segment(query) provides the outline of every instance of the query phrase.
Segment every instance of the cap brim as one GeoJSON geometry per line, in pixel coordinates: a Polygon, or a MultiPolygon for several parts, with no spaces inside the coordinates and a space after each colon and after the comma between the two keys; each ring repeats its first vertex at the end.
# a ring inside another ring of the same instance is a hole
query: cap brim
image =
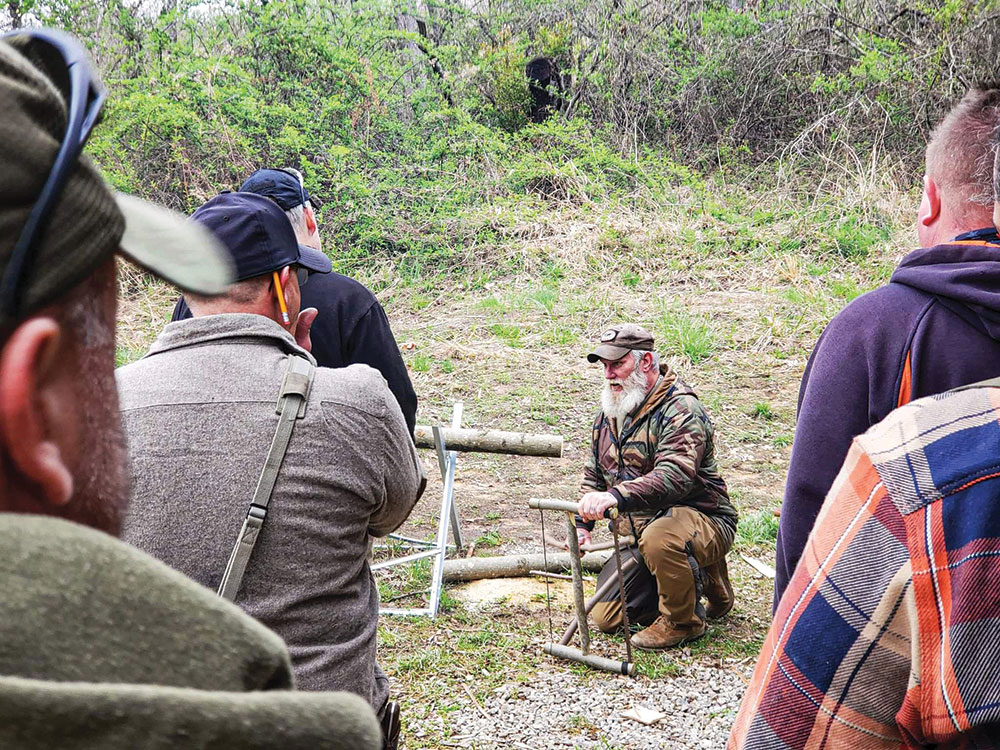
{"type": "Polygon", "coordinates": [[[321,252],[310,247],[299,244],[299,251],[300,255],[297,264],[315,273],[330,273],[332,269],[331,260],[321,252]]]}
{"type": "Polygon", "coordinates": [[[599,345],[593,352],[587,354],[587,360],[591,363],[595,363],[600,360],[615,361],[621,358],[631,350],[628,348],[609,345],[599,345]]]}
{"type": "Polygon", "coordinates": [[[119,244],[122,254],[145,269],[185,291],[205,295],[221,294],[235,279],[235,267],[229,252],[205,227],[190,221],[183,215],[140,199],[116,192],[116,202],[125,219],[125,230],[119,244]]]}

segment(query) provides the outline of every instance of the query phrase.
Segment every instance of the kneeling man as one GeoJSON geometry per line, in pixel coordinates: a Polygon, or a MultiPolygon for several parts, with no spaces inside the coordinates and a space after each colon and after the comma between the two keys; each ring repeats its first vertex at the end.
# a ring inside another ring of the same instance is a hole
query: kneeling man
{"type": "MultiPolygon", "coordinates": [[[[591,363],[602,362],[606,379],[601,410],[593,426],[591,449],[584,474],[577,526],[581,543],[589,542],[593,525],[610,508],[617,508],[620,532],[634,535],[637,544],[627,549],[639,564],[624,575],[629,622],[648,626],[633,637],[632,644],[645,649],[669,648],[704,635],[706,618],[720,618],[731,610],[734,600],[725,560],[736,533],[737,515],[715,461],[712,423],[696,395],[668,366],[659,364],[652,334],[638,325],[624,323],[603,332],[600,345],[586,356],[591,363]],[[708,599],[708,611],[700,602],[703,593],[708,599]]],[[[607,633],[623,624],[617,589],[592,610],[597,626],[607,633]]],[[[617,574],[613,561],[600,573],[599,584],[617,574]]]]}

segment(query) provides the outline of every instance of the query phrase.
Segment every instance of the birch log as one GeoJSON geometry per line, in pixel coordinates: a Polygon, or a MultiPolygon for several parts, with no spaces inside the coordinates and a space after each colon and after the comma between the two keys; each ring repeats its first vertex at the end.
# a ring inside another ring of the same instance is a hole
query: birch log
{"type": "MultiPolygon", "coordinates": [[[[447,449],[462,452],[476,452],[548,457],[562,457],[563,441],[560,436],[489,430],[483,430],[445,427],[441,430],[447,449]]],[[[414,435],[415,443],[418,448],[434,448],[432,428],[425,425],[416,425],[414,435]]]]}
{"type": "MultiPolygon", "coordinates": [[[[522,577],[528,576],[532,570],[543,570],[547,572],[560,572],[571,567],[569,553],[553,553],[547,555],[547,566],[542,554],[531,554],[446,560],[444,564],[444,581],[469,581],[489,578],[522,577]]],[[[584,570],[598,573],[611,556],[610,551],[585,554],[581,561],[584,570]]]]}

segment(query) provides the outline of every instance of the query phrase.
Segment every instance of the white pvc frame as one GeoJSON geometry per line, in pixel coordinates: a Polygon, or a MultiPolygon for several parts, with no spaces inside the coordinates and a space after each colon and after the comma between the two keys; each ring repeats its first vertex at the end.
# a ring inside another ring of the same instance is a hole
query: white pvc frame
{"type": "MultiPolygon", "coordinates": [[[[428,606],[420,608],[380,608],[379,613],[385,615],[408,616],[429,616],[434,619],[438,614],[443,583],[443,568],[449,546],[448,540],[449,524],[454,540],[454,547],[460,550],[464,547],[457,507],[454,497],[454,485],[457,466],[457,452],[447,450],[440,426],[432,426],[434,443],[443,484],[442,499],[437,533],[434,541],[416,539],[399,535],[390,535],[389,538],[403,542],[404,546],[420,550],[404,556],[383,561],[372,565],[370,570],[374,571],[411,563],[417,560],[430,557],[434,558],[428,606]]],[[[462,402],[456,402],[453,407],[451,428],[460,429],[464,407],[462,402]]]]}

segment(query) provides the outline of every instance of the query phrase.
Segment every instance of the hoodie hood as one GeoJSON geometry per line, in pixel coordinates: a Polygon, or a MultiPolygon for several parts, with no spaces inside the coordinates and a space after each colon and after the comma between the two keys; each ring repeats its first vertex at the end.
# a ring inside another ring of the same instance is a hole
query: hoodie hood
{"type": "Polygon", "coordinates": [[[891,282],[908,286],[935,296],[947,307],[994,340],[1000,340],[1000,244],[992,244],[982,241],[949,243],[915,251],[906,256],[891,277],[891,282]]]}
{"type": "Polygon", "coordinates": [[[667,364],[661,363],[659,367],[660,377],[657,383],[637,409],[632,418],[632,424],[636,424],[652,411],[658,408],[671,393],[671,389],[675,384],[680,386],[684,392],[693,394],[687,386],[683,385],[667,364]]]}

